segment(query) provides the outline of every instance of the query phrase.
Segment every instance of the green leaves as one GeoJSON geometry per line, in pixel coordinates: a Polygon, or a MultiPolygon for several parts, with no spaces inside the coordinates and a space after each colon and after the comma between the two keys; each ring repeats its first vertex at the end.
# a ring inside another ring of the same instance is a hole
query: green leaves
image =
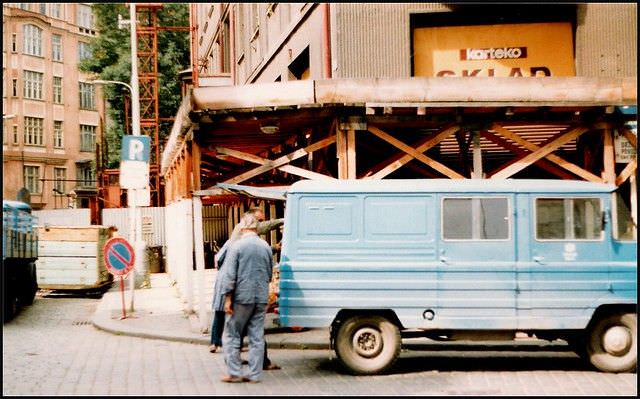
{"type": "MultiPolygon", "coordinates": [[[[121,15],[123,20],[128,20],[130,15],[128,3],[93,3],[93,7],[96,25],[99,35],[90,41],[93,50],[92,57],[83,61],[79,66],[80,70],[97,75],[99,79],[119,81],[129,83],[131,79],[130,31],[128,26],[118,29],[118,15],[121,15]]],[[[189,67],[190,61],[190,45],[188,30],[172,31],[159,30],[158,35],[158,81],[159,91],[158,95],[159,117],[174,117],[181,102],[181,83],[177,73],[189,67]]],[[[103,90],[108,106],[108,120],[105,137],[108,153],[105,167],[116,168],[119,163],[119,150],[122,136],[125,132],[125,97],[131,95],[122,85],[104,85],[103,90]]],[[[187,3],[164,3],[162,8],[158,10],[158,27],[189,27],[189,7],[187,3]]],[[[162,123],[160,127],[160,145],[169,133],[171,125],[162,123]]]]}

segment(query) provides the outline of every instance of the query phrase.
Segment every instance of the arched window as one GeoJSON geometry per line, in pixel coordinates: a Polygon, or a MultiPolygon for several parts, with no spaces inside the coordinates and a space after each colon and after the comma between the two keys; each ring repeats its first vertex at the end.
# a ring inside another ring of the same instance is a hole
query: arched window
{"type": "Polygon", "coordinates": [[[37,56],[42,56],[42,29],[34,25],[28,24],[23,26],[23,53],[25,54],[37,56]]]}

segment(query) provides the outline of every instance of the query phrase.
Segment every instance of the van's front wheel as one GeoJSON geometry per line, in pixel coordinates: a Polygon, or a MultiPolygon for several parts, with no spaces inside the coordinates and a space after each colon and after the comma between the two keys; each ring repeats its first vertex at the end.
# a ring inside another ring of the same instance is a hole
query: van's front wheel
{"type": "Polygon", "coordinates": [[[336,354],[343,365],[352,373],[366,375],[379,373],[391,367],[399,355],[401,347],[401,337],[398,327],[382,316],[354,316],[344,321],[337,332],[336,341],[336,354]]]}
{"type": "Polygon", "coordinates": [[[607,372],[626,372],[634,370],[637,364],[637,315],[634,313],[619,313],[606,316],[596,321],[589,331],[589,336],[587,346],[587,352],[591,363],[600,370],[607,372]]]}

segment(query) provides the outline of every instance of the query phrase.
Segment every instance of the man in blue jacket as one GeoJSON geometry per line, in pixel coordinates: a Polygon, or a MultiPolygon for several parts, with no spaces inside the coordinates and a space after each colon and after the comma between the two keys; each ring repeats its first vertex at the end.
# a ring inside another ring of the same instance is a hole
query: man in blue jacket
{"type": "Polygon", "coordinates": [[[272,253],[270,245],[257,235],[258,219],[254,214],[248,213],[243,216],[242,236],[228,248],[222,268],[225,270],[221,284],[221,292],[224,296],[225,326],[223,336],[223,347],[228,374],[221,379],[225,382],[259,382],[262,374],[264,355],[264,325],[268,298],[269,284],[272,274],[272,253]],[[241,375],[242,362],[240,356],[242,341],[242,332],[246,327],[249,346],[249,372],[246,377],[241,375]]]}

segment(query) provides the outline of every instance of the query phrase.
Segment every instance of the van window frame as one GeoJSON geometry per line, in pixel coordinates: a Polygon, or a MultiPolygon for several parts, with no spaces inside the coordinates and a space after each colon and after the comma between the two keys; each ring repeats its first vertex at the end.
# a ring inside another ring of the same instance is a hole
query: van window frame
{"type": "Polygon", "coordinates": [[[447,242],[510,242],[513,238],[513,224],[512,197],[508,195],[467,195],[463,194],[461,195],[443,195],[440,200],[440,240],[447,242]],[[481,238],[445,238],[444,223],[445,214],[444,211],[444,202],[449,199],[462,199],[466,200],[481,199],[502,199],[507,201],[507,210],[506,214],[507,220],[507,238],[489,238],[485,239],[481,238]]]}
{"type": "Polygon", "coordinates": [[[591,195],[587,195],[583,196],[579,195],[560,195],[556,196],[546,194],[548,195],[537,195],[532,197],[532,217],[533,215],[532,223],[533,233],[532,231],[533,239],[537,242],[601,242],[605,240],[605,233],[603,228],[600,228],[600,233],[598,238],[578,238],[574,237],[552,238],[538,238],[538,208],[537,204],[538,200],[564,200],[562,201],[571,200],[597,200],[599,204],[599,209],[596,214],[601,218],[604,211],[604,201],[602,197],[591,195]]]}

